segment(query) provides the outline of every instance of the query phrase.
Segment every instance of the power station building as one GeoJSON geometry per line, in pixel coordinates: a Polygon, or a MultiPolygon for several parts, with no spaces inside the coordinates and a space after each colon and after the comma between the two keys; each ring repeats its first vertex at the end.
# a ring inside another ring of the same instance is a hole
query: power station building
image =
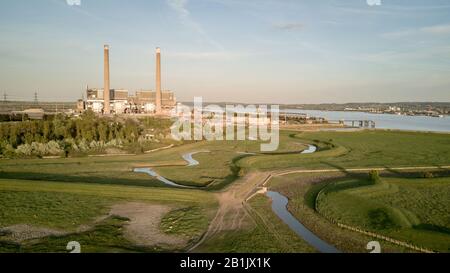
{"type": "Polygon", "coordinates": [[[137,90],[133,96],[127,89],[110,89],[110,82],[109,59],[109,45],[104,45],[104,89],[91,88],[87,87],[86,90],[85,110],[90,109],[97,113],[108,114],[146,113],[152,114],[162,115],[170,112],[177,104],[176,98],[173,92],[161,90],[161,51],[158,47],[156,50],[156,91],[146,90],[137,90]],[[105,90],[109,90],[109,92],[105,92],[105,90]]]}

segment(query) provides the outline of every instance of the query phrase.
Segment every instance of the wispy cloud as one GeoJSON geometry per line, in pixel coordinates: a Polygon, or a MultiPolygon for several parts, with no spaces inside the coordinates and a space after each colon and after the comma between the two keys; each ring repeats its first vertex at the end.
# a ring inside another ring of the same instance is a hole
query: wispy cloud
{"type": "MultiPolygon", "coordinates": [[[[365,4],[363,4],[356,6],[352,4],[344,4],[340,2],[335,5],[335,10],[341,13],[350,13],[354,15],[374,15],[397,16],[410,16],[411,12],[428,12],[426,13],[434,12],[437,10],[443,10],[450,9],[450,5],[447,4],[439,5],[428,3],[425,5],[419,5],[410,3],[401,5],[396,5],[387,1],[382,0],[382,6],[372,6],[365,4]]],[[[361,0],[362,3],[367,1],[361,0]]]]}
{"type": "MultiPolygon", "coordinates": [[[[422,67],[426,67],[444,71],[449,71],[449,67],[445,62],[437,61],[435,60],[444,60],[450,53],[450,46],[435,46],[433,47],[425,47],[407,51],[399,51],[394,50],[371,53],[355,54],[349,58],[353,60],[379,64],[396,65],[401,66],[410,65],[411,63],[415,63],[415,68],[422,67]]],[[[413,67],[409,67],[411,70],[413,67]]]]}
{"type": "Polygon", "coordinates": [[[198,35],[208,43],[217,49],[223,50],[223,46],[209,36],[200,24],[192,18],[191,13],[188,8],[188,0],[166,0],[169,6],[177,15],[181,23],[187,28],[194,32],[198,35]]]}
{"type": "Polygon", "coordinates": [[[386,38],[399,38],[411,36],[424,34],[433,35],[443,35],[450,34],[450,24],[446,24],[442,25],[437,25],[418,28],[414,28],[397,31],[389,32],[381,34],[381,37],[386,38]]]}
{"type": "Polygon", "coordinates": [[[168,3],[170,6],[171,7],[178,12],[180,16],[184,17],[188,17],[190,14],[186,7],[188,1],[186,0],[168,0],[168,3]]]}
{"type": "Polygon", "coordinates": [[[251,52],[252,53],[246,52],[224,51],[211,51],[207,52],[201,51],[203,52],[168,52],[166,56],[171,57],[178,59],[181,59],[197,61],[220,61],[241,60],[244,58],[253,55],[261,54],[263,53],[251,52]]]}
{"type": "Polygon", "coordinates": [[[403,30],[388,32],[382,33],[380,36],[383,38],[389,38],[387,39],[396,38],[400,38],[409,36],[417,32],[415,31],[417,30],[410,29],[406,29],[408,30],[403,30]]]}
{"type": "Polygon", "coordinates": [[[450,34],[450,24],[446,25],[439,25],[428,27],[426,27],[419,29],[423,32],[433,34],[450,34]]]}
{"type": "Polygon", "coordinates": [[[291,31],[296,31],[303,30],[304,28],[304,24],[296,22],[292,22],[288,23],[277,23],[273,25],[276,29],[291,31]]]}

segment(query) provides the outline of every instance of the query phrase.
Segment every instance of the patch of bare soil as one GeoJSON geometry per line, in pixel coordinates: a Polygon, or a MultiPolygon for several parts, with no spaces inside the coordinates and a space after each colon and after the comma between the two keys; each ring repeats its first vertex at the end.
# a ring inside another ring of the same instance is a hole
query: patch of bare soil
{"type": "Polygon", "coordinates": [[[2,236],[2,239],[19,243],[27,240],[41,238],[53,235],[62,235],[66,234],[62,231],[51,229],[38,227],[34,227],[29,225],[22,224],[20,225],[16,225],[0,229],[0,233],[5,234],[5,236],[2,236]]]}
{"type": "Polygon", "coordinates": [[[125,227],[124,235],[127,239],[136,244],[142,246],[160,246],[183,247],[188,243],[185,239],[175,236],[164,234],[160,229],[160,223],[164,215],[168,213],[171,209],[169,206],[157,205],[144,203],[130,202],[131,203],[126,203],[114,205],[111,210],[110,215],[114,215],[131,219],[125,227]]]}

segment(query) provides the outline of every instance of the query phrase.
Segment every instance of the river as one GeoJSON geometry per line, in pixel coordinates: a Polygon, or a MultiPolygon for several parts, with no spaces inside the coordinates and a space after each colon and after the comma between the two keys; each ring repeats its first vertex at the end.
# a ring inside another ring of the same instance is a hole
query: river
{"type": "Polygon", "coordinates": [[[312,117],[320,117],[335,121],[342,120],[373,120],[376,124],[376,128],[381,129],[406,130],[411,131],[422,131],[445,132],[450,132],[450,116],[446,116],[442,118],[421,116],[410,116],[386,114],[375,114],[362,112],[346,111],[324,111],[310,110],[288,109],[287,113],[302,113],[312,117]]]}

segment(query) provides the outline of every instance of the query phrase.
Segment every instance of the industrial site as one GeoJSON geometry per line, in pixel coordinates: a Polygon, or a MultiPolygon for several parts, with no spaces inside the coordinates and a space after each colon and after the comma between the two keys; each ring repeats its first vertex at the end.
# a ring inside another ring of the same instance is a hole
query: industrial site
{"type": "Polygon", "coordinates": [[[105,115],[114,114],[144,114],[167,115],[177,104],[176,98],[174,93],[170,91],[161,90],[161,48],[156,48],[156,68],[155,91],[149,90],[139,90],[132,94],[127,89],[115,89],[110,87],[110,49],[108,45],[104,45],[104,84],[103,88],[91,88],[87,87],[86,94],[86,100],[80,100],[77,110],[82,111],[90,109],[96,113],[100,113],[105,115]]]}
{"type": "Polygon", "coordinates": [[[104,65],[103,69],[104,81],[103,88],[92,88],[87,85],[83,98],[76,102],[57,102],[39,101],[36,92],[34,101],[22,102],[8,101],[5,93],[3,102],[0,102],[0,115],[25,116],[32,119],[42,119],[45,115],[66,114],[70,115],[83,113],[84,111],[91,110],[95,113],[103,115],[118,115],[133,114],[155,116],[169,116],[171,112],[177,105],[177,100],[174,92],[167,90],[162,90],[161,86],[161,49],[157,48],[155,52],[155,68],[156,76],[154,89],[143,89],[132,92],[126,89],[111,88],[110,83],[111,79],[110,66],[110,49],[109,45],[104,45],[104,65]]]}

